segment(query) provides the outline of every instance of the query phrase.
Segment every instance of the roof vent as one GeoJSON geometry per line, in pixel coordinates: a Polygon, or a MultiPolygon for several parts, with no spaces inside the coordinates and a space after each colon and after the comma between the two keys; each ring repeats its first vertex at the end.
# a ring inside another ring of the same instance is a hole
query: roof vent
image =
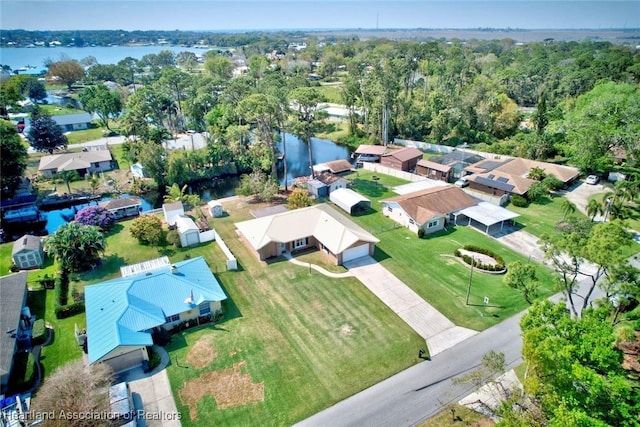
{"type": "Polygon", "coordinates": [[[175,264],[171,266],[171,270],[170,270],[172,274],[178,274],[178,272],[179,272],[177,267],[175,264]]]}

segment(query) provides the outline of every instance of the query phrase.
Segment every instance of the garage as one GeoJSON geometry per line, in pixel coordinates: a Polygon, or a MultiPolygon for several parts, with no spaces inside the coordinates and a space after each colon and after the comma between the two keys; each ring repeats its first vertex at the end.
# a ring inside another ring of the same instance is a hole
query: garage
{"type": "Polygon", "coordinates": [[[145,360],[145,348],[139,348],[116,356],[102,361],[111,368],[115,373],[120,372],[124,370],[130,369],[139,365],[145,360]]]}
{"type": "Polygon", "coordinates": [[[343,252],[342,257],[342,263],[363,257],[369,255],[369,244],[367,243],[351,248],[347,249],[343,252]]]}

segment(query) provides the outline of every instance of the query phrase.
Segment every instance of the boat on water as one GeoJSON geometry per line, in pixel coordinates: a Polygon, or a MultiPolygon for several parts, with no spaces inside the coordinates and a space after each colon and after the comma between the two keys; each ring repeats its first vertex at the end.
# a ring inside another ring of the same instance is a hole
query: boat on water
{"type": "Polygon", "coordinates": [[[102,196],[100,195],[50,195],[43,198],[39,203],[40,209],[46,211],[69,207],[81,204],[84,204],[100,200],[102,196]]]}

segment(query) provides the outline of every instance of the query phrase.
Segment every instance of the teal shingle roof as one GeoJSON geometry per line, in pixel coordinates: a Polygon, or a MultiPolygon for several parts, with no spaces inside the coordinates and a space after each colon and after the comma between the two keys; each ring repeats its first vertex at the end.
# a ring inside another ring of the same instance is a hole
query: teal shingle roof
{"type": "Polygon", "coordinates": [[[119,346],[143,346],[152,344],[150,329],[164,324],[166,317],[190,310],[200,303],[207,302],[221,301],[227,298],[216,279],[202,257],[198,257],[173,264],[177,269],[176,273],[171,273],[171,267],[165,266],[135,275],[116,279],[85,287],[85,295],[89,364],[98,361],[119,346]],[[187,301],[193,296],[194,305],[187,301]]]}

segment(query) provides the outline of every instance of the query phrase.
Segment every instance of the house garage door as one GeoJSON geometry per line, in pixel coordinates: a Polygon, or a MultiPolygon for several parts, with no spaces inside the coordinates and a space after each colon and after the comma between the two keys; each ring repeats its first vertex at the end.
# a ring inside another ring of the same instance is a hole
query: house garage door
{"type": "Polygon", "coordinates": [[[365,242],[365,244],[348,249],[343,252],[343,263],[352,260],[363,257],[369,255],[369,244],[365,242]]]}

